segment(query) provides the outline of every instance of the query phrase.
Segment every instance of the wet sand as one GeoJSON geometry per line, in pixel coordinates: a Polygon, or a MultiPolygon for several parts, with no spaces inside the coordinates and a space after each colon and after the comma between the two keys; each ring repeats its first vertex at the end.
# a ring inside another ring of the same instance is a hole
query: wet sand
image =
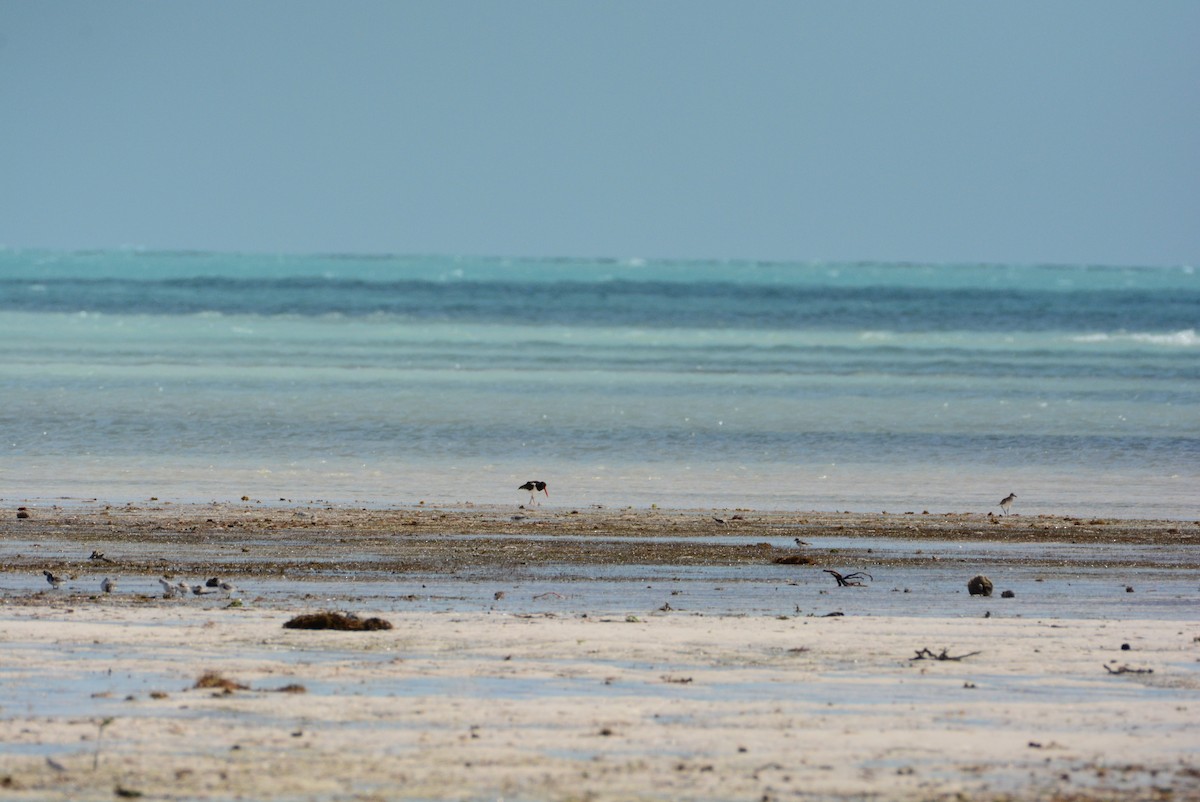
{"type": "MultiPolygon", "coordinates": [[[[219,505],[31,506],[24,520],[8,509],[0,525],[0,785],[11,799],[107,799],[138,792],[148,799],[947,799],[1199,799],[1200,627],[1136,604],[1115,615],[1018,615],[1018,608],[958,595],[932,614],[856,614],[854,600],[931,598],[894,587],[837,588],[822,569],[856,567],[864,557],[917,580],[946,569],[945,543],[1075,544],[1076,550],[1030,548],[1007,559],[1049,580],[1077,569],[1153,578],[1169,571],[1179,587],[1172,609],[1200,600],[1200,527],[1195,522],[1009,517],[707,511],[483,508],[371,510],[251,502],[219,505]],[[780,594],[808,592],[807,601],[771,614],[748,614],[664,593],[667,603],[593,606],[587,588],[605,584],[604,571],[637,576],[655,566],[685,566],[754,578],[775,570],[777,558],[801,556],[812,560],[780,594]],[[394,629],[374,632],[299,631],[282,628],[290,617],[333,606],[384,617],[394,629]],[[420,609],[371,591],[400,579],[480,590],[443,609],[420,609]],[[153,590],[163,573],[197,583],[209,576],[233,577],[242,591],[168,600],[153,590]],[[504,599],[513,577],[541,570],[582,589],[576,594],[504,599]],[[195,686],[206,671],[229,679],[230,689],[195,686]],[[915,548],[886,552],[874,547],[882,539],[909,539],[915,548]],[[64,575],[64,588],[49,589],[40,571],[64,575]],[[119,576],[117,592],[100,594],[98,579],[119,576]],[[259,593],[271,583],[296,592],[259,593]]],[[[1154,588],[1141,585],[1128,598],[1144,602],[1154,588]]]]}
{"type": "Polygon", "coordinates": [[[791,540],[830,537],[862,539],[897,538],[914,541],[997,541],[1007,543],[1065,543],[1200,546],[1200,522],[970,514],[805,513],[726,510],[454,508],[363,509],[341,506],[272,505],[244,502],[203,505],[167,504],[56,507],[52,505],[26,508],[30,518],[17,520],[11,510],[0,523],[0,542],[7,543],[1,571],[92,570],[98,566],[83,559],[95,549],[108,555],[113,570],[153,576],[165,572],[265,575],[292,574],[354,576],[378,572],[450,574],[467,568],[503,577],[516,566],[540,564],[597,566],[663,564],[715,565],[756,564],[793,553],[791,540]],[[14,548],[27,541],[37,548],[14,548]]]}

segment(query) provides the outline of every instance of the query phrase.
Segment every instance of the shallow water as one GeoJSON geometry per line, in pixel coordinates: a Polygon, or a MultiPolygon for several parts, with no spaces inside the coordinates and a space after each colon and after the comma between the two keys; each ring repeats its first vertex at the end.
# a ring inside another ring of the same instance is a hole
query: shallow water
{"type": "Polygon", "coordinates": [[[934,265],[474,260],[438,258],[270,257],[126,252],[70,254],[0,250],[0,458],[6,499],[101,498],[106,500],[280,498],[396,503],[515,503],[518,485],[531,478],[549,479],[554,504],[787,509],[986,511],[1013,491],[1023,512],[1195,519],[1200,459],[1200,275],[1189,269],[934,265]]]}

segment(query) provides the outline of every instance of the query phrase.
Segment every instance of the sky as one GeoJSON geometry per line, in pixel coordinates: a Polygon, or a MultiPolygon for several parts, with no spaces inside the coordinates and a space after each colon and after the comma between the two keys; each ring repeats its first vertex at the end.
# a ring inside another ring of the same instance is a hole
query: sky
{"type": "Polygon", "coordinates": [[[202,2],[0,0],[0,247],[66,249],[127,248],[282,253],[382,253],[492,256],[1157,265],[1200,265],[1200,2],[1166,0],[844,1],[584,0],[206,0],[202,2]]]}

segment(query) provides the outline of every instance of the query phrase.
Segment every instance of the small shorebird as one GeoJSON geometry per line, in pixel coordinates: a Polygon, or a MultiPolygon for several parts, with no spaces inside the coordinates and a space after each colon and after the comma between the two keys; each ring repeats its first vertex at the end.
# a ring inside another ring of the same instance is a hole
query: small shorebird
{"type": "Polygon", "coordinates": [[[544,492],[548,498],[548,490],[546,482],[538,480],[529,480],[517,489],[530,492],[530,506],[535,503],[537,492],[544,492]]]}
{"type": "Polygon", "coordinates": [[[1010,508],[1013,502],[1017,497],[1015,493],[1011,493],[999,502],[999,506],[1003,511],[1005,515],[1009,515],[1010,508]]]}
{"type": "Polygon", "coordinates": [[[47,570],[43,570],[43,574],[44,574],[48,583],[51,587],[56,589],[60,588],[64,580],[62,577],[54,575],[53,573],[47,570]]]}
{"type": "Polygon", "coordinates": [[[116,582],[110,578],[106,577],[101,584],[101,589],[105,594],[112,593],[116,586],[116,582]]]}
{"type": "Polygon", "coordinates": [[[164,598],[174,598],[178,590],[177,586],[164,577],[160,577],[158,581],[163,589],[163,594],[164,598]]]}
{"type": "Polygon", "coordinates": [[[811,545],[811,544],[797,537],[793,539],[797,546],[798,547],[802,547],[811,545]]]}

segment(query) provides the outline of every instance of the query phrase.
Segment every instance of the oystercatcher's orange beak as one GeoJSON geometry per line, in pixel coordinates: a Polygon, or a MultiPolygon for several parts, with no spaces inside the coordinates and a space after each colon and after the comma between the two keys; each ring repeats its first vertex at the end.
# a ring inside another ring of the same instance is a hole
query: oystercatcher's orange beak
{"type": "Polygon", "coordinates": [[[548,489],[548,487],[545,487],[544,486],[543,491],[547,497],[549,496],[548,489]]]}

